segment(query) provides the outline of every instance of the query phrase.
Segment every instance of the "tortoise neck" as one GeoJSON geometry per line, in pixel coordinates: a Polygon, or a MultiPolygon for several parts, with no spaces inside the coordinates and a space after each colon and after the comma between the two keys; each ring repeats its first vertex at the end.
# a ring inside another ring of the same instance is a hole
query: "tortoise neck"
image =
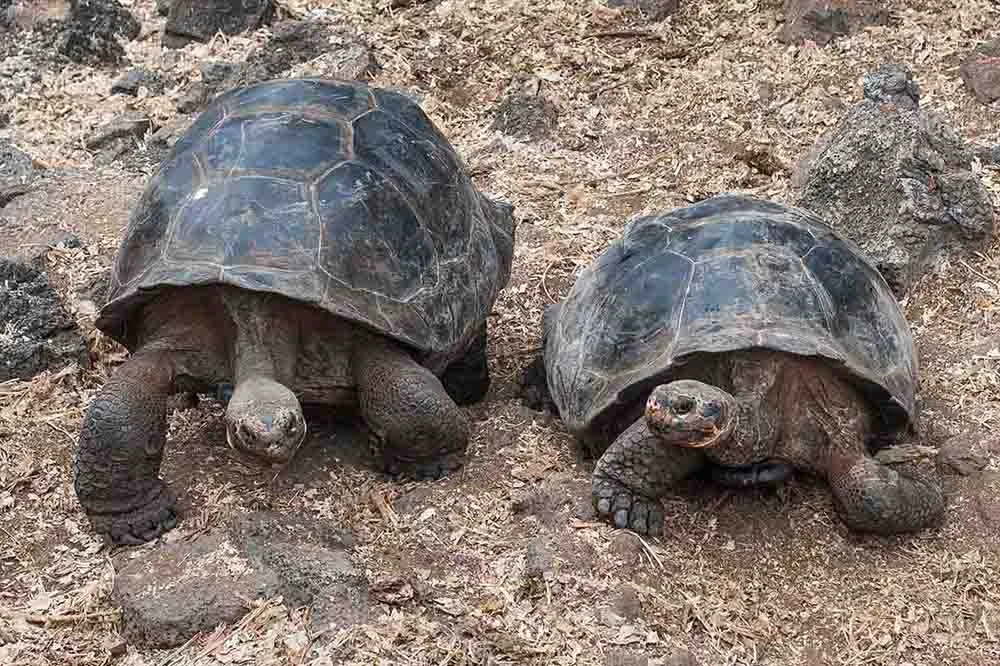
{"type": "Polygon", "coordinates": [[[299,343],[299,331],[298,320],[286,302],[278,296],[235,289],[226,289],[222,299],[231,322],[233,334],[230,340],[230,359],[234,383],[236,385],[250,377],[265,377],[286,385],[293,381],[299,343]]]}

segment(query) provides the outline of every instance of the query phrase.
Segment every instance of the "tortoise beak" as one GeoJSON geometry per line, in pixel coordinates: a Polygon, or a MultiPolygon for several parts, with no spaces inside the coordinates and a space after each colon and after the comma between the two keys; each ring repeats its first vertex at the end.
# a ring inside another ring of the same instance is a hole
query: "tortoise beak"
{"type": "Polygon", "coordinates": [[[688,448],[697,449],[711,448],[717,445],[723,432],[716,425],[710,428],[702,431],[705,435],[702,439],[682,442],[678,445],[688,448]]]}

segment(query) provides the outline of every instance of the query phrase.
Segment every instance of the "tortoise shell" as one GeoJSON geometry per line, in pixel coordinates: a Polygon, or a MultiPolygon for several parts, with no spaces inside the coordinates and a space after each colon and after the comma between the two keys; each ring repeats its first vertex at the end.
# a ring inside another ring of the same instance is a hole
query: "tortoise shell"
{"type": "Polygon", "coordinates": [[[547,317],[544,358],[549,392],[569,430],[581,437],[593,428],[601,428],[625,406],[633,404],[693,355],[759,348],[824,358],[843,370],[873,402],[890,431],[904,426],[914,417],[917,380],[917,355],[904,313],[881,275],[856,245],[838,235],[816,215],[804,210],[742,195],[724,194],[667,213],[640,217],[627,224],[622,237],[607,248],[581,273],[564,302],[547,317]]]}
{"type": "Polygon", "coordinates": [[[397,93],[350,82],[315,79],[282,79],[231,90],[217,97],[180,139],[150,179],[130,219],[116,258],[107,299],[95,325],[130,348],[136,342],[132,319],[161,288],[217,283],[278,294],[315,306],[368,327],[429,354],[450,354],[469,341],[485,320],[498,293],[509,279],[514,235],[512,206],[488,199],[475,188],[458,155],[417,104],[397,93]]]}

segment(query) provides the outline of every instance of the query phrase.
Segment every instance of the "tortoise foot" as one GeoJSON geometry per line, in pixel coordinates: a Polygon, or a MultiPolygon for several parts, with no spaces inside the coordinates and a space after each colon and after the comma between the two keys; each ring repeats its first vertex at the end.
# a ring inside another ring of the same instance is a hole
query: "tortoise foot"
{"type": "Polygon", "coordinates": [[[665,514],[660,502],[638,496],[619,483],[609,478],[595,477],[592,483],[592,496],[595,509],[598,515],[620,529],[629,529],[642,535],[658,536],[663,533],[665,514]]]}
{"type": "Polygon", "coordinates": [[[173,497],[165,483],[158,481],[158,485],[154,488],[150,499],[140,506],[119,513],[112,509],[99,513],[88,513],[88,517],[95,532],[103,536],[105,540],[113,545],[139,545],[151,541],[172,529],[176,526],[178,518],[173,497]]]}

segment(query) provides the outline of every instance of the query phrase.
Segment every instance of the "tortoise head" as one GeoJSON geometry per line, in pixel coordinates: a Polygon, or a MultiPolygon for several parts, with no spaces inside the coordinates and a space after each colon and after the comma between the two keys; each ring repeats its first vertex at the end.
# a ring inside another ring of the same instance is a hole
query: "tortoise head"
{"type": "Polygon", "coordinates": [[[736,426],[739,414],[738,407],[732,395],[713,386],[695,380],[678,380],[655,387],[646,402],[645,419],[650,430],[667,444],[692,448],[706,448],[722,443],[731,435],[736,426]]]}
{"type": "Polygon", "coordinates": [[[226,416],[227,442],[233,448],[274,463],[287,463],[294,455],[304,440],[306,433],[306,423],[295,395],[283,385],[270,379],[258,376],[249,378],[238,383],[227,405],[226,416]]]}

